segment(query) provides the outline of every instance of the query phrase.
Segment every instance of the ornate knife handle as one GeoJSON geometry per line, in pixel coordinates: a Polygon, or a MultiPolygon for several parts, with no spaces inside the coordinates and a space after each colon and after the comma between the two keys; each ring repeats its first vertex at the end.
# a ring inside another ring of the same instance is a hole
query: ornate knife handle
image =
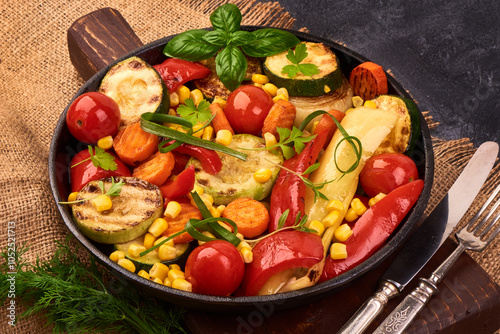
{"type": "Polygon", "coordinates": [[[387,304],[388,300],[398,295],[399,292],[396,286],[390,282],[384,281],[378,291],[361,306],[358,310],[344,326],[340,330],[337,334],[360,334],[364,332],[378,315],[379,315],[387,304]]]}

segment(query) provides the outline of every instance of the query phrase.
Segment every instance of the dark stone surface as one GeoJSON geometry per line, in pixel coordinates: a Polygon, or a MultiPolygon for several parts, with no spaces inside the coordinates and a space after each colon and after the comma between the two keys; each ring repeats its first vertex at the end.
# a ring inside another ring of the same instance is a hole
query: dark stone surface
{"type": "Polygon", "coordinates": [[[441,124],[431,132],[432,136],[448,140],[468,137],[477,145],[489,140],[500,142],[500,53],[500,2],[496,0],[449,0],[408,2],[400,0],[360,1],[347,0],[331,1],[313,1],[279,0],[280,4],[296,19],[293,29],[308,28],[309,32],[342,44],[381,65],[395,77],[413,96],[422,111],[429,110],[434,119],[441,124]]]}

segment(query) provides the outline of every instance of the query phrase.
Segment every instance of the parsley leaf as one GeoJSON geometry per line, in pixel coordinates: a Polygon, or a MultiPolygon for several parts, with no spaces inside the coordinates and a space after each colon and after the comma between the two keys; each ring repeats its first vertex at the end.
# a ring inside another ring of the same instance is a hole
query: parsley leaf
{"type": "Polygon", "coordinates": [[[308,63],[304,64],[300,64],[308,55],[307,51],[307,47],[305,43],[300,43],[295,47],[295,51],[289,49],[286,58],[294,65],[288,65],[284,66],[282,70],[282,74],[287,74],[291,78],[295,77],[299,72],[306,76],[312,76],[319,73],[318,65],[308,63]]]}
{"type": "Polygon", "coordinates": [[[111,185],[110,189],[106,192],[105,193],[104,185],[103,181],[100,180],[98,183],[100,190],[101,188],[102,193],[108,196],[119,196],[120,193],[124,184],[123,180],[120,180],[117,184],[115,181],[113,177],[111,177],[112,184],[111,185]]]}
{"type": "Polygon", "coordinates": [[[289,159],[295,155],[295,153],[299,154],[304,148],[306,143],[310,141],[316,137],[316,135],[306,136],[302,135],[304,133],[294,126],[292,129],[277,127],[276,129],[279,135],[279,142],[276,144],[269,147],[269,149],[277,147],[280,147],[286,160],[289,159]],[[293,148],[289,145],[293,144],[293,148]]]}
{"type": "Polygon", "coordinates": [[[205,123],[209,121],[212,116],[211,112],[209,108],[211,104],[204,99],[196,106],[192,99],[189,98],[185,100],[185,105],[180,105],[177,109],[177,113],[183,118],[189,121],[193,126],[199,123],[205,123]]]}
{"type": "Polygon", "coordinates": [[[99,167],[105,170],[109,170],[113,171],[117,169],[118,168],[113,156],[105,151],[105,150],[97,146],[94,149],[94,154],[90,145],[88,147],[90,155],[90,158],[95,167],[99,167]]]}

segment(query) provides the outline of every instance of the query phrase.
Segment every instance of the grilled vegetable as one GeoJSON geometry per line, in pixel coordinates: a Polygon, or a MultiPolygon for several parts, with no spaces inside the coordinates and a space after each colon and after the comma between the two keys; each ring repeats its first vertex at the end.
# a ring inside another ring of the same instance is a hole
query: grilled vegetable
{"type": "Polygon", "coordinates": [[[260,202],[250,198],[240,198],[229,203],[223,212],[223,217],[233,220],[236,224],[238,228],[238,232],[242,234],[246,238],[252,238],[260,235],[267,230],[269,221],[269,213],[265,206],[260,202]]]}
{"type": "Polygon", "coordinates": [[[387,78],[383,69],[381,66],[372,62],[364,62],[356,67],[351,71],[349,80],[350,84],[353,89],[355,94],[366,100],[372,99],[381,94],[387,94],[388,89],[387,82],[387,78]]]}
{"type": "Polygon", "coordinates": [[[116,153],[124,163],[134,166],[147,159],[156,151],[159,141],[158,136],[147,132],[142,129],[139,122],[136,122],[125,127],[118,133],[113,142],[113,147],[116,153]]]}
{"type": "MultiPolygon", "coordinates": [[[[102,194],[102,191],[99,186],[99,181],[91,181],[79,191],[75,201],[86,200],[72,205],[72,209],[75,220],[78,226],[86,236],[93,240],[101,243],[110,244],[122,243],[132,240],[145,233],[156,218],[161,217],[163,210],[163,199],[159,188],[145,181],[132,177],[118,177],[114,179],[118,182],[122,181],[124,184],[121,189],[119,196],[112,196],[112,207],[110,210],[99,212],[94,209],[90,200],[102,194]]],[[[105,193],[111,186],[112,182],[111,178],[106,178],[102,180],[105,193]]]]}

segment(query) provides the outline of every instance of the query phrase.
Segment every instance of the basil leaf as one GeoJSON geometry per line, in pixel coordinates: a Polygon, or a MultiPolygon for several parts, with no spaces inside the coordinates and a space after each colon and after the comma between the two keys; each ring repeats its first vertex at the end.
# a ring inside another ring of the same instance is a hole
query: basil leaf
{"type": "Polygon", "coordinates": [[[245,31],[237,31],[230,34],[230,43],[237,46],[246,45],[244,44],[252,43],[255,39],[255,34],[254,36],[251,32],[245,31]]]}
{"type": "Polygon", "coordinates": [[[226,88],[232,91],[236,89],[239,86],[243,79],[247,69],[247,62],[245,57],[241,50],[237,47],[231,44],[222,49],[217,55],[216,58],[216,71],[219,77],[219,78],[226,88]]]}
{"type": "Polygon", "coordinates": [[[208,43],[215,45],[224,46],[226,45],[229,39],[228,34],[226,31],[220,30],[213,30],[215,31],[210,31],[206,34],[203,36],[203,40],[208,43]]]}
{"type": "Polygon", "coordinates": [[[220,48],[220,46],[207,43],[202,37],[208,33],[208,31],[197,29],[193,29],[184,32],[176,36],[169,41],[164,48],[163,52],[166,56],[179,58],[190,61],[198,61],[212,57],[220,48]]]}
{"type": "Polygon", "coordinates": [[[300,40],[294,35],[286,31],[270,28],[265,28],[251,32],[255,37],[255,41],[241,46],[242,50],[248,55],[254,57],[267,57],[289,49],[300,43],[300,40]]]}
{"type": "Polygon", "coordinates": [[[228,32],[234,32],[239,30],[241,23],[242,19],[242,15],[240,11],[236,5],[232,4],[224,4],[216,9],[210,16],[210,20],[215,31],[216,30],[222,30],[228,32]]]}

